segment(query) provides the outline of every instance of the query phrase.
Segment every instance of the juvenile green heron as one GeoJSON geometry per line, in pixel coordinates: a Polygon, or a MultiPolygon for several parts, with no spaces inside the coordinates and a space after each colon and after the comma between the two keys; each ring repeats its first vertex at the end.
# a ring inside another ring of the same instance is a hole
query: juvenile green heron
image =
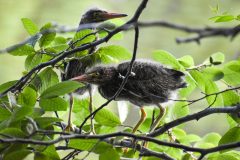
{"type": "MultiPolygon", "coordinates": [[[[62,76],[62,81],[68,80],[72,78],[80,75],[84,73],[85,73],[86,68],[89,67],[93,66],[96,62],[95,60],[90,58],[91,57],[87,57],[85,58],[80,60],[78,59],[74,59],[64,64],[64,73],[62,76]]],[[[81,31],[81,25],[86,24],[97,23],[116,18],[124,17],[128,16],[126,14],[112,13],[96,8],[87,11],[82,17],[79,25],[78,32],[81,31]]],[[[78,89],[74,92],[79,95],[82,95],[88,91],[90,96],[90,102],[91,104],[91,85],[89,84],[84,87],[78,89]]],[[[70,96],[70,106],[68,124],[67,129],[71,128],[71,116],[73,101],[73,97],[71,93],[70,96]]],[[[95,47],[92,48],[88,50],[88,54],[92,54],[95,50],[95,47]]],[[[97,29],[91,26],[91,28],[93,32],[97,29]]],[[[92,108],[90,104],[90,112],[92,112],[92,108]]]]}
{"type": "MultiPolygon", "coordinates": [[[[141,117],[139,121],[133,130],[133,134],[145,119],[146,114],[143,109],[143,106],[150,105],[155,105],[159,107],[161,112],[160,113],[150,128],[150,131],[154,130],[158,125],[159,122],[164,114],[164,108],[160,104],[170,101],[178,89],[186,87],[186,84],[183,79],[184,73],[173,69],[166,68],[159,64],[154,62],[135,61],[133,65],[132,72],[128,79],[128,80],[124,87],[118,96],[115,100],[123,100],[128,101],[135,105],[139,106],[141,110],[141,117]]],[[[119,88],[128,69],[130,62],[123,62],[116,66],[97,66],[90,69],[84,74],[80,76],[73,78],[72,80],[94,84],[98,86],[99,93],[105,98],[108,99],[112,98],[119,88]]]]}

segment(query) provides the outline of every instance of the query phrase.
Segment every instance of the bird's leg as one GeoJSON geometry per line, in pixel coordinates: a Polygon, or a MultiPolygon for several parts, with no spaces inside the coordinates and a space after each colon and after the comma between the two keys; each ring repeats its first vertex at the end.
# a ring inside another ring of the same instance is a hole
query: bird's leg
{"type": "Polygon", "coordinates": [[[149,132],[153,132],[151,131],[155,130],[156,127],[158,127],[159,123],[164,115],[165,115],[165,111],[166,112],[165,108],[158,104],[157,106],[159,107],[160,111],[160,112],[156,119],[151,126],[149,132]]]}
{"type": "Polygon", "coordinates": [[[141,114],[140,119],[133,129],[132,132],[133,133],[135,133],[138,129],[141,124],[145,121],[146,117],[146,113],[143,108],[143,107],[140,108],[141,114]]]}
{"type": "MultiPolygon", "coordinates": [[[[140,114],[140,119],[133,129],[132,132],[133,133],[135,133],[138,129],[141,124],[145,121],[146,117],[146,113],[143,108],[144,107],[140,107],[141,115],[140,114]]],[[[124,148],[123,151],[125,153],[129,152],[128,151],[128,148],[124,148]]],[[[136,145],[137,142],[133,139],[132,143],[134,144],[135,143],[136,145]]]]}
{"type": "MultiPolygon", "coordinates": [[[[91,88],[88,89],[89,95],[89,111],[91,115],[93,111],[92,102],[92,95],[91,88]]],[[[90,119],[90,132],[94,134],[95,134],[95,132],[93,120],[93,115],[90,119]]]]}
{"type": "Polygon", "coordinates": [[[71,120],[73,105],[73,96],[71,92],[69,102],[70,105],[69,108],[68,123],[67,128],[66,126],[65,131],[73,131],[74,130],[72,126],[72,118],[71,120]]]}
{"type": "MultiPolygon", "coordinates": [[[[166,111],[164,107],[163,107],[159,104],[157,104],[158,108],[159,106],[160,112],[156,119],[152,124],[150,128],[149,133],[150,133],[155,130],[156,127],[158,127],[159,123],[160,122],[162,118],[165,114],[166,111]]],[[[144,141],[142,144],[143,146],[147,148],[148,146],[148,142],[144,141]]]]}

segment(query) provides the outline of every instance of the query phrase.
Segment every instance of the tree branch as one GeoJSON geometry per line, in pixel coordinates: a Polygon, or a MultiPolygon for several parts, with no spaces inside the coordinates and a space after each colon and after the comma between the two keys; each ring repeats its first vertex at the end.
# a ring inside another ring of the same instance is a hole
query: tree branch
{"type": "Polygon", "coordinates": [[[175,120],[165,124],[159,128],[158,128],[154,131],[148,134],[148,136],[153,137],[159,136],[165,132],[170,129],[186,122],[194,120],[198,120],[211,114],[218,113],[236,113],[240,112],[240,105],[238,105],[233,107],[215,108],[207,108],[199,112],[189,115],[186,116],[175,120]]]}
{"type": "MultiPolygon", "coordinates": [[[[137,23],[129,24],[135,26],[139,26],[139,28],[158,27],[168,28],[171,29],[181,31],[188,33],[194,33],[197,35],[196,36],[184,38],[176,38],[176,42],[179,43],[184,43],[195,42],[200,43],[201,38],[202,39],[219,36],[227,37],[231,37],[231,40],[239,34],[240,30],[240,26],[228,27],[205,27],[199,28],[189,27],[185,25],[178,24],[170,22],[164,21],[154,20],[156,21],[141,21],[136,24],[137,23]]],[[[60,26],[56,25],[56,28],[48,30],[45,30],[34,35],[19,43],[6,48],[0,50],[0,54],[8,52],[10,52],[21,46],[29,43],[35,39],[40,37],[42,34],[47,33],[55,32],[60,33],[64,33],[75,32],[82,29],[85,29],[98,26],[100,24],[94,23],[90,23],[92,24],[85,24],[79,25],[79,27],[78,28],[74,27],[60,26]]],[[[124,29],[126,31],[133,28],[129,27],[128,27],[124,29]]]]}
{"type": "MultiPolygon", "coordinates": [[[[159,140],[151,137],[138,135],[135,135],[131,133],[121,132],[117,132],[108,134],[100,135],[85,135],[79,134],[63,135],[53,140],[45,141],[30,139],[19,138],[15,137],[9,138],[0,138],[0,142],[3,143],[9,144],[10,143],[16,143],[31,144],[42,145],[47,146],[55,144],[65,140],[78,139],[96,139],[104,141],[108,139],[109,138],[120,137],[124,136],[125,137],[132,138],[136,140],[139,140],[151,142],[161,146],[173,147],[174,148],[181,149],[185,151],[194,152],[200,153],[201,154],[200,158],[202,158],[208,154],[211,153],[224,150],[240,147],[240,142],[236,142],[218,146],[206,149],[201,148],[197,148],[184,145],[176,143],[172,143],[159,140]]],[[[120,143],[116,143],[117,146],[120,143]]],[[[129,147],[130,144],[129,143],[127,147],[129,147]]],[[[124,144],[126,143],[122,143],[122,145],[124,144]]],[[[110,143],[113,144],[115,143],[110,143]]]]}

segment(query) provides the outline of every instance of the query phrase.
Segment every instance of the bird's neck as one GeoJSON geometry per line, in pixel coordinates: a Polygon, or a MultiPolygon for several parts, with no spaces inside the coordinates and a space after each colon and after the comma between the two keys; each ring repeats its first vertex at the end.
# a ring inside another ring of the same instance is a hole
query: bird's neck
{"type": "Polygon", "coordinates": [[[85,30],[86,28],[89,29],[96,30],[96,25],[93,24],[96,23],[91,21],[87,19],[86,19],[83,17],[80,22],[79,24],[79,28],[78,31],[81,30],[81,25],[82,25],[85,30]],[[90,25],[88,26],[83,26],[84,25],[90,25]]]}

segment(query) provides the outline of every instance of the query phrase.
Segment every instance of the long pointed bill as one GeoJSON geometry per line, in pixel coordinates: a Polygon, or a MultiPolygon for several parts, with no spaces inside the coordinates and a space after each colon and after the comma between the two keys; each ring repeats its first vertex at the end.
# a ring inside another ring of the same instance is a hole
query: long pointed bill
{"type": "Polygon", "coordinates": [[[85,82],[87,82],[88,78],[88,76],[84,74],[83,75],[75,77],[70,80],[74,81],[85,82]]]}
{"type": "Polygon", "coordinates": [[[125,17],[129,15],[125,14],[113,13],[102,13],[102,17],[106,19],[111,19],[125,17]]]}

